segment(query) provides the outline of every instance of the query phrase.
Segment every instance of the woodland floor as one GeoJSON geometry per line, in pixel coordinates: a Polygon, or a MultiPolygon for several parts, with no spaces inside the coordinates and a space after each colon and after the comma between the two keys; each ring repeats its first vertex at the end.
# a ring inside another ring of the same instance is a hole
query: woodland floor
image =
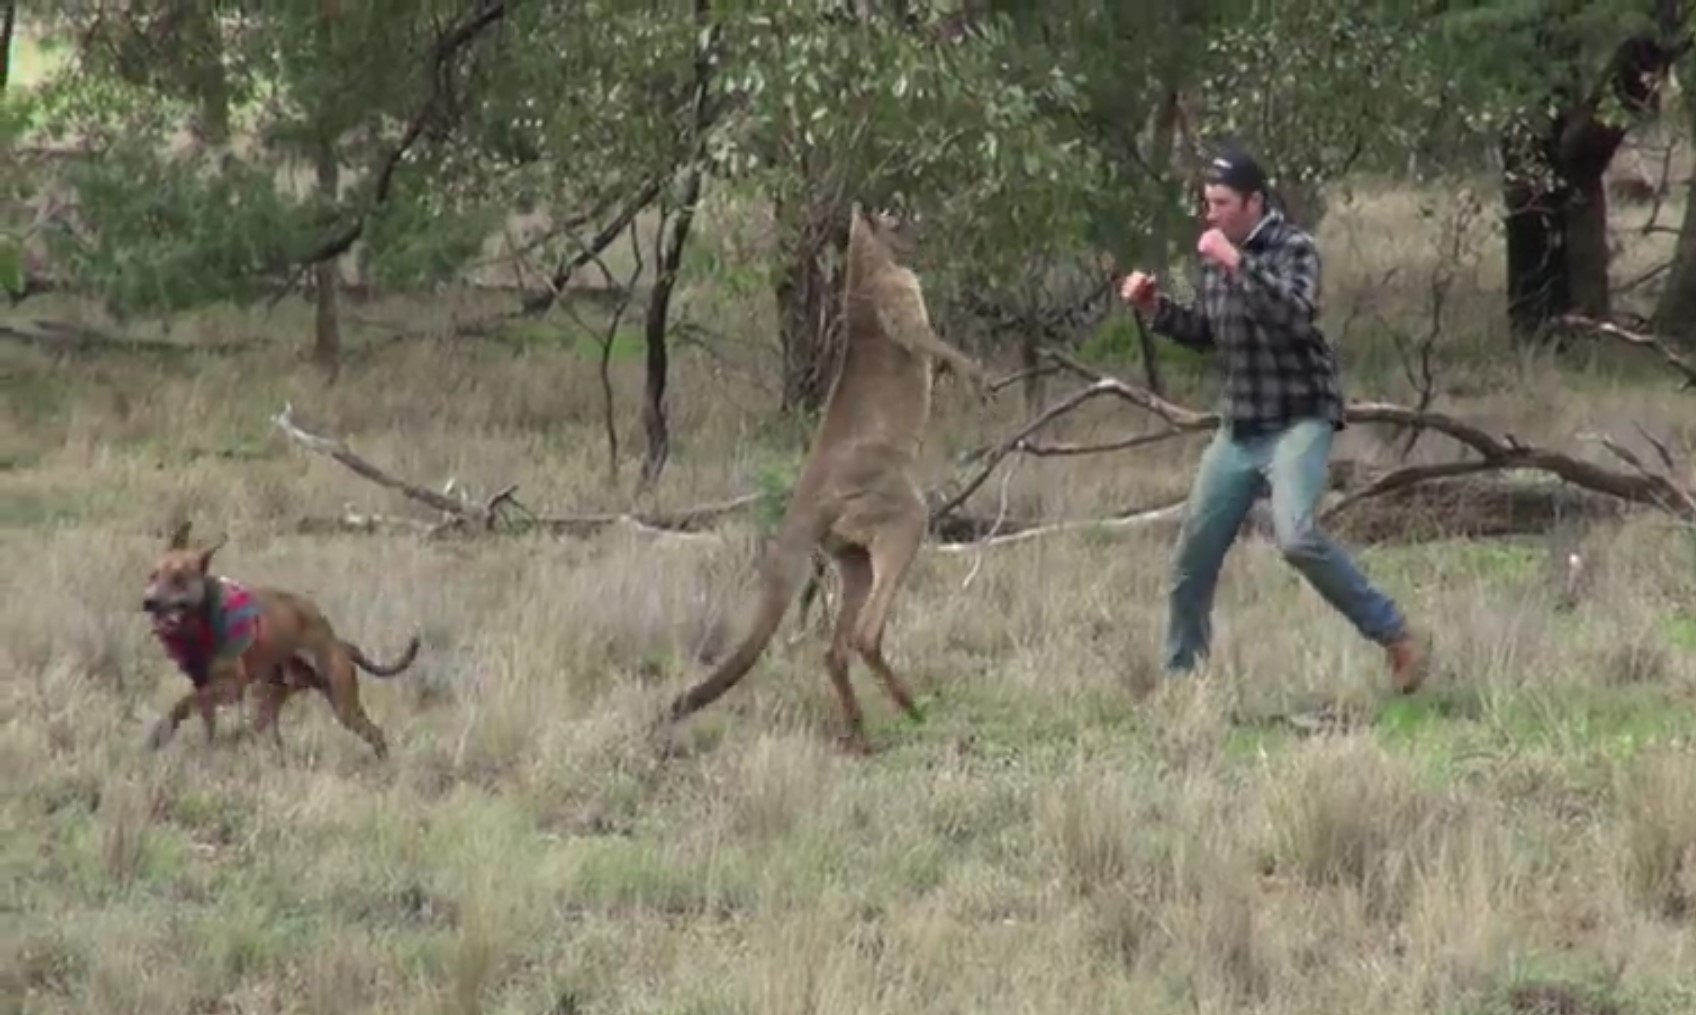
{"type": "MultiPolygon", "coordinates": [[[[723,526],[721,538],[657,539],[621,529],[585,539],[507,536],[470,540],[300,532],[301,521],[357,511],[430,516],[280,437],[268,419],[289,401],[299,421],[406,477],[486,496],[512,482],[527,505],[569,513],[619,508],[608,491],[593,350],[537,325],[517,347],[426,339],[384,344],[385,328],[355,323],[345,377],[324,391],[297,357],[311,312],[286,303],[270,315],[211,314],[172,326],[173,342],[252,341],[235,355],[121,352],[67,355],[0,339],[7,388],[0,430],[0,755],[5,766],[1,983],[9,1012],[79,1012],[867,1012],[1672,1013],[1696,1011],[1696,536],[1651,513],[1519,539],[1363,546],[1361,563],[1434,639],[1436,679],[1417,697],[1391,699],[1382,660],[1259,539],[1233,550],[1218,597],[1218,654],[1204,681],[1148,696],[1160,642],[1167,532],[1073,533],[979,552],[924,551],[898,604],[887,644],[922,696],[928,721],[908,724],[856,668],[878,755],[838,757],[820,631],[790,624],[745,683],[686,728],[687,756],[660,763],[636,733],[737,619],[757,534],[753,516],[723,526]],[[174,512],[230,540],[216,560],[226,574],[312,593],[346,634],[383,659],[420,631],[421,660],[403,677],[364,681],[363,699],[394,751],[380,764],[312,698],[284,712],[285,756],[235,733],[209,751],[193,721],[158,755],[141,749],[148,726],[185,686],[148,636],[138,592],[174,512]],[[1590,577],[1572,609],[1559,610],[1563,555],[1578,551],[1590,577]]],[[[1487,245],[1444,309],[1438,406],[1488,427],[1606,461],[1579,433],[1602,430],[1631,442],[1636,423],[1696,460],[1696,401],[1648,358],[1606,346],[1515,357],[1488,327],[1500,304],[1487,245]]],[[[1387,334],[1419,335],[1436,239],[1417,232],[1416,197],[1381,194],[1338,211],[1323,238],[1336,265],[1328,315],[1357,396],[1410,400],[1387,334]]],[[[766,427],[773,395],[748,369],[759,347],[679,354],[664,505],[685,506],[755,490],[793,468],[794,436],[766,427]]],[[[1202,435],[1102,459],[1019,460],[1004,490],[1009,510],[1028,517],[1084,517],[1182,498],[1202,435]]],[[[949,456],[1007,432],[1025,413],[1013,394],[982,412],[944,381],[930,476],[946,475],[949,456]]],[[[357,318],[428,328],[480,310],[471,299],[350,308],[357,318]]],[[[638,450],[639,355],[615,360],[627,489],[638,450]]],[[[719,333],[769,333],[696,284],[681,309],[719,333]]],[[[1123,406],[1098,405],[1068,422],[1066,439],[1117,436],[1148,425],[1123,406]]],[[[1395,436],[1363,426],[1346,431],[1338,455],[1388,461],[1395,436]]],[[[0,321],[96,319],[92,309],[39,297],[0,321]]],[[[1183,399],[1204,406],[1210,389],[1172,359],[1183,399]]],[[[973,504],[993,514],[1004,493],[997,476],[973,504]]],[[[1429,435],[1415,456],[1448,453],[1429,435]]]]}

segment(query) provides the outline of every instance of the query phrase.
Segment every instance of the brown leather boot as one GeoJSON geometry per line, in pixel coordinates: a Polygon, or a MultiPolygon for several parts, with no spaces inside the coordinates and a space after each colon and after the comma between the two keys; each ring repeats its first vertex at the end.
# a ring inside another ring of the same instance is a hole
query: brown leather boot
{"type": "Polygon", "coordinates": [[[1426,659],[1421,647],[1411,633],[1406,633],[1384,647],[1391,666],[1392,685],[1400,694],[1412,694],[1422,686],[1426,676],[1426,659]]]}

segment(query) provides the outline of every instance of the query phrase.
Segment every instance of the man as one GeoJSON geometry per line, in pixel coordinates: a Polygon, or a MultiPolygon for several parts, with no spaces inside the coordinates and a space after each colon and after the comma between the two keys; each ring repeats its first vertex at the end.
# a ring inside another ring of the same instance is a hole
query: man
{"type": "Polygon", "coordinates": [[[1164,667],[1169,674],[1188,671],[1210,648],[1213,599],[1220,567],[1263,481],[1270,489],[1275,535],[1284,558],[1365,637],[1385,648],[1396,690],[1410,694],[1424,681],[1424,662],[1398,606],[1362,574],[1348,554],[1317,527],[1313,511],[1326,486],[1329,453],[1335,433],[1345,427],[1335,354],[1317,324],[1322,262],[1313,238],[1267,204],[1267,178],[1252,155],[1229,147],[1210,162],[1204,182],[1207,227],[1196,245],[1202,261],[1198,303],[1186,307],[1162,292],[1154,276],[1135,270],[1122,283],[1121,296],[1147,319],[1152,329],[1189,348],[1216,352],[1223,362],[1222,423],[1203,455],[1188,500],[1171,567],[1164,667]]]}

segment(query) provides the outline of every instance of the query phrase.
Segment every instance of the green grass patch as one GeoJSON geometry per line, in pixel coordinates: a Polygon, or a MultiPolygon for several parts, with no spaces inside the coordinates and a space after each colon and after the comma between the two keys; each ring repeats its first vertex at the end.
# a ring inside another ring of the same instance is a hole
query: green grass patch
{"type": "Polygon", "coordinates": [[[1535,579],[1547,560],[1547,545],[1534,537],[1518,538],[1506,537],[1486,540],[1457,539],[1426,542],[1410,545],[1383,544],[1366,547],[1359,551],[1363,564],[1388,581],[1409,584],[1428,581],[1433,571],[1440,570],[1446,582],[1472,577],[1503,585],[1521,583],[1535,579]]]}
{"type": "Polygon", "coordinates": [[[33,529],[73,526],[110,517],[116,512],[118,494],[68,493],[50,488],[8,490],[0,498],[0,528],[33,529]]]}
{"type": "Polygon", "coordinates": [[[1535,689],[1501,698],[1486,713],[1485,720],[1497,740],[1507,745],[1554,749],[1568,753],[1593,753],[1619,758],[1628,757],[1653,744],[1696,737],[1696,709],[1661,688],[1645,687],[1584,691],[1568,689],[1544,691],[1535,689]]]}
{"type": "Polygon", "coordinates": [[[1680,615],[1668,618],[1664,625],[1668,641],[1673,647],[1687,651],[1696,652],[1696,616],[1680,615]]]}

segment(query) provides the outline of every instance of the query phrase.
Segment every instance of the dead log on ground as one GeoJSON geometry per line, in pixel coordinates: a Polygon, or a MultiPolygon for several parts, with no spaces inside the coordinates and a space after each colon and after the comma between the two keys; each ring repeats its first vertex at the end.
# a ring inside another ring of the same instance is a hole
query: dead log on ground
{"type": "Polygon", "coordinates": [[[528,510],[515,499],[517,484],[509,485],[480,505],[449,491],[438,492],[392,475],[351,450],[345,442],[310,433],[292,422],[292,405],[287,405],[271,420],[291,441],[310,451],[329,456],[358,475],[440,513],[441,520],[433,524],[410,519],[398,519],[350,512],[337,521],[316,520],[309,525],[318,530],[333,528],[348,531],[413,531],[432,536],[469,531],[517,533],[543,532],[556,535],[587,536],[615,527],[655,533],[692,534],[724,517],[748,509],[763,499],[761,494],[748,494],[725,501],[673,511],[641,514],[613,513],[543,517],[528,510]]]}
{"type": "MultiPolygon", "coordinates": [[[[1537,531],[1564,519],[1618,517],[1630,504],[1651,507],[1696,524],[1696,498],[1691,482],[1679,479],[1670,447],[1639,430],[1655,449],[1659,465],[1651,465],[1610,437],[1594,438],[1631,469],[1625,472],[1487,431],[1452,416],[1389,403],[1353,401],[1344,410],[1349,423],[1415,426],[1450,438],[1477,456],[1469,460],[1395,468],[1373,476],[1357,463],[1336,463],[1332,480],[1343,489],[1322,506],[1322,519],[1345,537],[1367,542],[1452,535],[1496,535],[1537,531]]],[[[1010,437],[966,457],[977,465],[964,481],[932,492],[931,545],[1003,545],[1057,533],[1141,529],[1175,520],[1181,504],[1134,510],[1103,518],[1077,520],[977,518],[961,510],[999,464],[1015,454],[1090,454],[1143,446],[1184,434],[1211,431],[1219,424],[1219,415],[1186,407],[1087,366],[1058,350],[1043,350],[1043,357],[1090,382],[1015,430],[1010,437]],[[1095,444],[1038,444],[1035,433],[1080,406],[1099,397],[1114,397],[1162,419],[1166,429],[1095,444]]],[[[352,452],[344,443],[301,431],[287,407],[273,420],[296,444],[332,457],[360,475],[439,512],[443,518],[428,531],[544,532],[585,536],[616,525],[661,533],[694,532],[762,501],[758,494],[677,512],[644,515],[623,513],[542,517],[521,507],[511,486],[483,505],[398,479],[352,452]]],[[[369,530],[382,525],[368,518],[342,527],[369,530]]]]}

